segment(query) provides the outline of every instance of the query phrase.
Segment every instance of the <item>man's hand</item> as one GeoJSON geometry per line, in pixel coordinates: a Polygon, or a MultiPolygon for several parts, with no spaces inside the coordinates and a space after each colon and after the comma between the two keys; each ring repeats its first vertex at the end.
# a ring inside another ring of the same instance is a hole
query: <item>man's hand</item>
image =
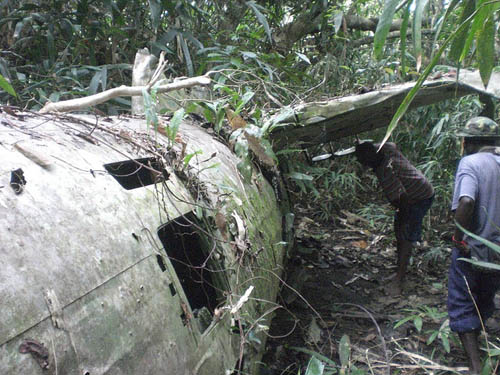
{"type": "Polygon", "coordinates": [[[470,249],[466,242],[463,239],[461,240],[456,239],[454,235],[452,238],[453,246],[459,250],[461,254],[465,256],[469,256],[470,254],[470,249]]]}
{"type": "MultiPolygon", "coordinates": [[[[462,227],[470,231],[472,226],[472,219],[474,212],[475,201],[471,198],[467,196],[462,196],[459,201],[459,204],[455,212],[455,221],[459,223],[462,227]]],[[[466,242],[463,241],[464,233],[456,226],[454,235],[452,239],[454,246],[460,250],[462,254],[467,256],[470,254],[470,250],[466,242]]]]}

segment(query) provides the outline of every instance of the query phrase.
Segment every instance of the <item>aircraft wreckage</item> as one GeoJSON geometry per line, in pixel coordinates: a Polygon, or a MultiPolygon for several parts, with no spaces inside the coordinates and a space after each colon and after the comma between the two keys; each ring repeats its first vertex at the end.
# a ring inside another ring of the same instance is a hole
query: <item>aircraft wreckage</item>
{"type": "MultiPolygon", "coordinates": [[[[0,374],[232,374],[240,370],[256,375],[265,344],[265,331],[273,314],[286,252],[291,247],[291,217],[279,173],[251,166],[242,174],[240,160],[227,144],[220,141],[193,119],[185,118],[175,138],[148,128],[143,118],[27,113],[0,106],[0,238],[0,297],[3,321],[0,327],[0,374]]],[[[270,137],[278,147],[294,140],[312,145],[386,125],[411,85],[405,84],[363,94],[297,107],[270,120],[280,125],[270,137]]],[[[485,89],[468,82],[442,78],[425,84],[414,105],[423,105],[468,94],[486,95],[498,99],[498,90],[485,89]]],[[[492,87],[498,87],[498,77],[492,77],[492,87]]]]}
{"type": "Polygon", "coordinates": [[[251,372],[262,354],[264,333],[274,309],[285,250],[282,227],[282,216],[275,192],[263,175],[254,169],[247,180],[237,170],[239,160],[230,149],[199,126],[184,120],[174,148],[170,139],[146,128],[144,120],[131,118],[96,119],[90,116],[59,116],[3,112],[0,128],[0,158],[3,162],[0,178],[0,226],[2,242],[0,256],[0,298],[2,306],[2,323],[0,327],[0,374],[230,374],[240,366],[251,372]]]}

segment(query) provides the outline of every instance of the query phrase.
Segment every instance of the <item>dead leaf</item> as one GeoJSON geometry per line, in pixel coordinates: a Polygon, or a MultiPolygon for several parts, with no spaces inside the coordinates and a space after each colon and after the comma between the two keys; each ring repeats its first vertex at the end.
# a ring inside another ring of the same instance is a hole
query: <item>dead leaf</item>
{"type": "Polygon", "coordinates": [[[355,241],[351,242],[351,245],[354,247],[361,249],[366,249],[368,247],[368,243],[366,241],[362,240],[358,241],[355,241]]]}
{"type": "Polygon", "coordinates": [[[316,344],[320,341],[321,337],[321,329],[316,322],[316,318],[312,318],[311,322],[308,329],[307,342],[316,344]]]}
{"type": "Polygon", "coordinates": [[[361,223],[361,222],[366,224],[369,225],[370,221],[360,216],[350,212],[346,210],[341,210],[342,214],[346,215],[347,223],[352,224],[361,223]]]}
{"type": "Polygon", "coordinates": [[[276,163],[274,159],[265,152],[265,149],[260,142],[258,138],[252,135],[245,131],[244,135],[248,142],[249,147],[262,163],[270,167],[275,167],[276,163]]]}
{"type": "Polygon", "coordinates": [[[226,117],[230,125],[233,129],[237,129],[245,127],[247,124],[245,120],[240,116],[233,111],[229,106],[225,106],[226,117]]]}
{"type": "Polygon", "coordinates": [[[179,133],[177,133],[175,137],[175,142],[177,143],[186,144],[186,143],[183,139],[181,134],[179,133]]]}
{"type": "Polygon", "coordinates": [[[215,222],[217,227],[220,231],[222,236],[226,241],[227,239],[227,221],[225,215],[221,212],[220,211],[216,213],[215,218],[215,222]]]}
{"type": "Polygon", "coordinates": [[[19,152],[32,161],[37,164],[41,167],[47,170],[52,170],[52,163],[43,152],[25,144],[15,143],[14,146],[19,152]]]}
{"type": "Polygon", "coordinates": [[[238,249],[239,250],[243,253],[247,250],[246,237],[246,227],[243,221],[239,215],[233,211],[232,215],[236,221],[238,233],[235,239],[234,243],[238,249]]]}
{"type": "Polygon", "coordinates": [[[362,338],[362,341],[367,342],[371,341],[375,339],[376,339],[377,336],[373,333],[371,333],[366,336],[367,337],[362,338]]]}
{"type": "Polygon", "coordinates": [[[222,308],[215,308],[213,318],[216,321],[214,322],[219,322],[222,318],[223,312],[224,314],[224,309],[222,308]]]}

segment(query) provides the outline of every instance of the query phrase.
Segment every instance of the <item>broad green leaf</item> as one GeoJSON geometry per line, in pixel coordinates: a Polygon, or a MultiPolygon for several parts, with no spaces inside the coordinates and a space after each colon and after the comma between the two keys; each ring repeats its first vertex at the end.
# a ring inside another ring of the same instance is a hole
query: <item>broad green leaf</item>
{"type": "Polygon", "coordinates": [[[208,108],[204,108],[203,112],[205,119],[209,122],[213,124],[215,123],[215,114],[212,110],[208,108]]]}
{"type": "Polygon", "coordinates": [[[413,20],[413,37],[414,53],[416,60],[416,70],[420,71],[422,60],[421,32],[422,20],[423,12],[425,7],[427,3],[427,0],[416,0],[416,3],[413,20]]]}
{"type": "Polygon", "coordinates": [[[320,360],[313,356],[309,360],[305,374],[306,375],[322,375],[324,371],[325,366],[320,360]]]}
{"type": "Polygon", "coordinates": [[[183,120],[185,115],[185,111],[184,108],[179,108],[181,109],[176,110],[170,122],[167,126],[167,133],[171,141],[174,142],[179,128],[183,120]]]}
{"type": "Polygon", "coordinates": [[[201,150],[199,150],[193,153],[187,154],[184,158],[184,168],[188,165],[190,161],[194,156],[199,155],[203,153],[201,150]]]}
{"type": "Polygon", "coordinates": [[[500,265],[494,263],[482,261],[472,260],[468,258],[458,258],[458,260],[464,261],[480,267],[482,267],[495,270],[500,270],[500,265]]]}
{"type": "Polygon", "coordinates": [[[97,71],[92,78],[89,85],[89,92],[90,94],[94,94],[97,92],[99,84],[101,81],[102,75],[102,71],[97,71]]]}
{"type": "Polygon", "coordinates": [[[487,86],[492,73],[495,61],[495,48],[494,44],[495,40],[495,33],[494,14],[490,13],[484,25],[477,38],[477,59],[479,64],[480,76],[485,87],[487,86]]]}
{"type": "MultiPolygon", "coordinates": [[[[449,4],[447,8],[445,13],[438,22],[438,27],[435,34],[433,45],[434,46],[436,45],[438,39],[441,32],[443,26],[447,20],[449,16],[455,8],[460,2],[462,0],[452,0],[449,4]]],[[[432,57],[434,53],[434,48],[433,48],[432,53],[432,57]]]]}
{"type": "Polygon", "coordinates": [[[428,345],[432,344],[438,335],[439,333],[439,331],[435,330],[437,331],[433,331],[431,335],[429,337],[426,342],[426,345],[428,345]]]}
{"type": "Polygon", "coordinates": [[[300,352],[305,353],[317,358],[322,361],[326,363],[330,366],[335,367],[337,366],[336,362],[321,354],[312,350],[304,348],[296,347],[290,347],[290,349],[300,352]]]}
{"type": "Polygon", "coordinates": [[[182,34],[179,34],[179,40],[183,53],[187,68],[188,74],[189,76],[193,76],[194,72],[193,62],[192,61],[190,53],[189,48],[187,45],[186,40],[182,34]]]}
{"type": "Polygon", "coordinates": [[[153,125],[155,131],[157,130],[158,124],[159,123],[154,102],[152,96],[154,96],[150,93],[144,88],[142,92],[146,122],[148,126],[153,125]]]}
{"type": "Polygon", "coordinates": [[[54,103],[59,101],[61,94],[60,92],[53,92],[55,93],[51,93],[48,99],[49,101],[54,103]]]}
{"type": "Polygon", "coordinates": [[[260,11],[259,8],[264,9],[266,9],[259,5],[254,1],[248,1],[246,4],[251,8],[259,22],[263,26],[268,38],[271,43],[272,41],[272,36],[270,28],[266,18],[260,11]]]}
{"type": "Polygon", "coordinates": [[[235,110],[235,114],[239,114],[242,108],[253,98],[255,94],[254,92],[250,90],[251,91],[247,91],[241,98],[239,103],[238,104],[236,109],[235,110]]]}
{"type": "Polygon", "coordinates": [[[296,172],[292,172],[288,174],[286,174],[286,176],[295,180],[308,181],[312,181],[313,179],[313,177],[302,173],[296,172]]]}
{"type": "Polygon", "coordinates": [[[409,20],[411,2],[406,8],[404,12],[402,24],[400,33],[401,63],[401,75],[404,79],[406,75],[406,46],[407,32],[409,20]]]}
{"type": "Polygon", "coordinates": [[[241,51],[241,55],[247,58],[255,59],[257,58],[257,54],[253,52],[249,51],[241,51]]]}
{"type": "Polygon", "coordinates": [[[400,320],[394,325],[394,329],[395,329],[407,322],[414,319],[414,315],[410,315],[412,316],[409,316],[400,320]]]}
{"type": "Polygon", "coordinates": [[[443,335],[442,333],[441,338],[442,344],[444,348],[447,353],[450,353],[450,349],[451,351],[449,340],[447,335],[443,335]]]}
{"type": "Polygon", "coordinates": [[[231,57],[230,62],[236,69],[242,69],[243,65],[242,60],[236,57],[231,57]]]}
{"type": "Polygon", "coordinates": [[[422,328],[423,322],[422,318],[419,316],[415,316],[413,320],[414,325],[418,332],[420,332],[422,328]]]}
{"type": "MultiPolygon", "coordinates": [[[[455,32],[455,37],[452,43],[449,51],[448,56],[452,61],[458,62],[464,48],[465,41],[468,35],[469,23],[471,21],[467,21],[467,26],[456,31],[455,32]]],[[[475,0],[465,0],[464,7],[458,24],[463,24],[474,13],[475,7],[475,0]]]]}
{"type": "Polygon", "coordinates": [[[289,118],[291,122],[295,113],[295,112],[291,107],[287,106],[283,108],[282,108],[278,114],[270,119],[271,120],[266,121],[263,126],[262,129],[263,134],[267,133],[268,131],[272,131],[275,126],[276,125],[283,121],[289,118]]]}
{"type": "Polygon", "coordinates": [[[23,28],[28,24],[32,22],[32,18],[33,17],[29,16],[16,23],[15,29],[14,31],[13,38],[14,40],[18,39],[21,35],[23,28]]]}
{"type": "Polygon", "coordinates": [[[341,364],[341,366],[345,368],[349,366],[351,350],[349,336],[344,334],[341,338],[339,345],[339,357],[341,364]]]}
{"type": "Polygon", "coordinates": [[[157,0],[149,0],[149,5],[151,20],[153,28],[156,31],[158,29],[160,22],[162,7],[161,1],[157,0]]]}
{"type": "Polygon", "coordinates": [[[394,15],[397,7],[399,3],[399,0],[386,0],[382,13],[377,26],[374,38],[374,57],[379,60],[382,56],[383,47],[385,43],[386,38],[391,26],[394,15]]]}
{"type": "Polygon", "coordinates": [[[311,65],[311,62],[307,56],[301,53],[297,52],[296,53],[296,54],[298,57],[309,65],[311,65]]]}
{"type": "Polygon", "coordinates": [[[469,231],[462,227],[459,223],[455,221],[455,223],[459,229],[465,233],[469,236],[479,241],[491,249],[500,254],[500,246],[494,243],[475,234],[469,231]]]}
{"type": "Polygon", "coordinates": [[[464,60],[472,46],[474,39],[476,39],[482,29],[485,22],[489,14],[490,9],[488,6],[484,6],[485,1],[486,2],[490,0],[478,0],[476,4],[476,12],[473,18],[471,26],[460,57],[460,63],[464,60]]]}
{"type": "Polygon", "coordinates": [[[15,97],[17,97],[17,95],[14,89],[8,81],[0,74],[0,88],[2,89],[11,95],[15,97]]]}
{"type": "Polygon", "coordinates": [[[436,65],[447,46],[458,34],[468,27],[470,21],[478,12],[474,12],[459,26],[456,33],[449,36],[432,59],[424,71],[417,80],[412,88],[398,108],[389,125],[383,140],[380,144],[379,149],[384,145],[394,130],[402,116],[405,114],[419,89],[432,70],[436,65]]]}
{"type": "Polygon", "coordinates": [[[344,12],[340,11],[341,12],[336,13],[333,18],[334,23],[334,27],[336,34],[339,31],[343,21],[344,17],[344,12]]]}

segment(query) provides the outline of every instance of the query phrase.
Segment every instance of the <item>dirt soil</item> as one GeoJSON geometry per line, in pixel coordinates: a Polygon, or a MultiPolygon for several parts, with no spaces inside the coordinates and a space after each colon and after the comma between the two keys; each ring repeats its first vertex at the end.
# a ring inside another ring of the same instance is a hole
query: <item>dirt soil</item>
{"type": "MultiPolygon", "coordinates": [[[[275,316],[270,329],[262,374],[322,374],[313,370],[317,357],[325,366],[323,374],[442,374],[465,373],[466,359],[455,335],[449,332],[446,313],[447,275],[451,250],[447,242],[441,239],[422,243],[414,250],[402,296],[390,297],[385,294],[384,287],[395,270],[396,253],[394,236],[391,225],[379,233],[374,232],[368,221],[345,210],[337,223],[321,223],[314,219],[313,210],[297,207],[296,212],[296,248],[286,267],[286,284],[282,289],[279,301],[283,307],[275,316]],[[407,322],[395,328],[396,323],[406,318],[407,322]]],[[[440,237],[447,228],[434,228],[433,233],[440,237]]]]}

